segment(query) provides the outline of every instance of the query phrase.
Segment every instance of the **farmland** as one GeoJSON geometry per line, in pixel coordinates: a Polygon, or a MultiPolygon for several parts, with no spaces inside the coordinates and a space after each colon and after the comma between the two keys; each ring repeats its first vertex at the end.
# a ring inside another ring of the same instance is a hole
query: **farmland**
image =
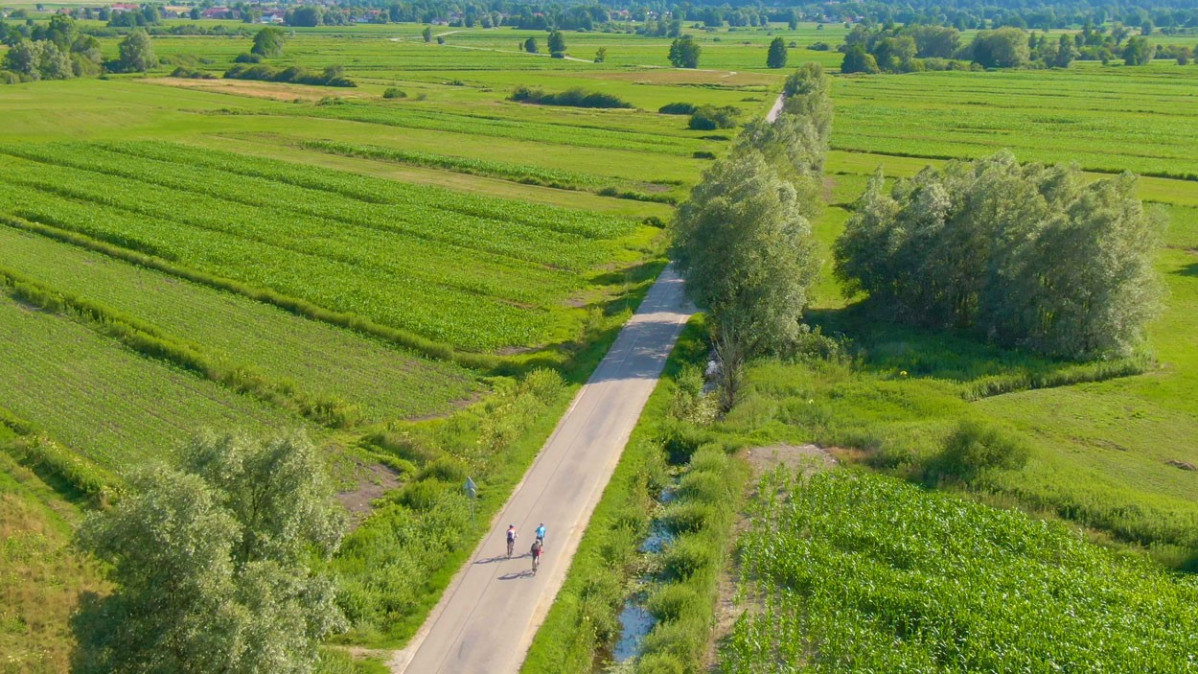
{"type": "MultiPolygon", "coordinates": [[[[467,474],[479,481],[483,522],[506,495],[662,261],[672,210],[739,131],[690,131],[685,117],[655,112],[669,102],[734,106],[742,123],[765,113],[787,72],[764,68],[767,45],[775,35],[793,42],[791,66],[811,59],[835,69],[841,55],[802,47],[844,39],[841,25],[695,32],[704,49],[699,71],[668,68],[669,40],[615,32],[567,33],[569,60],[518,51],[516,43],[545,31],[438,29],[446,44],[425,44],[417,24],[295,29],[272,67],[343,67],[357,88],[165,77],[178,64],[220,76],[250,44],[249,36],[155,36],[155,48],[168,62],[152,74],[0,86],[0,284],[27,282],[55,300],[48,306],[0,293],[0,383],[0,409],[115,474],[169,454],[200,427],[268,433],[302,426],[328,450],[330,463],[370,468],[337,475],[344,490],[376,495],[395,483],[333,561],[352,626],[345,644],[393,648],[409,638],[482,531],[459,487],[467,474]],[[507,99],[518,85],[559,92],[576,86],[627,100],[633,109],[603,110],[527,105],[507,99]],[[505,376],[532,370],[531,363],[557,366],[566,383],[540,372],[543,391],[505,376]],[[176,349],[157,356],[116,335],[115,324],[176,349]],[[311,412],[311,400],[354,411],[334,422],[311,412]]],[[[834,79],[836,113],[826,188],[831,203],[813,227],[826,259],[869,175],[880,165],[889,177],[911,176],[927,165],[1011,148],[1022,161],[1075,161],[1092,173],[1141,172],[1140,195],[1168,209],[1172,223],[1157,264],[1172,292],[1143,352],[1127,362],[1072,364],[996,349],[956,336],[878,325],[856,311],[825,263],[807,319],[826,333],[846,337],[844,359],[755,362],[733,411],[702,432],[728,446],[805,441],[846,448],[844,457],[917,482],[957,421],[975,417],[1029,443],[1031,459],[1020,469],[987,472],[977,484],[938,486],[1081,525],[1100,543],[1143,549],[1169,567],[1193,569],[1198,548],[1198,474],[1176,466],[1198,463],[1195,257],[1198,241],[1198,69],[1160,61],[1143,69],[1079,63],[1067,71],[939,72],[834,79]]],[[[840,649],[866,652],[882,666],[936,667],[930,654],[956,646],[936,635],[976,633],[957,654],[966,660],[989,648],[1041,653],[1026,635],[1042,628],[1064,642],[1113,633],[1110,647],[1160,638],[1163,647],[1194,650],[1184,634],[1161,635],[1136,597],[1152,598],[1180,622],[1196,590],[1148,563],[1081,544],[1059,526],[908,489],[888,479],[836,476],[805,485],[782,480],[803,502],[828,504],[827,519],[768,500],[741,546],[744,562],[765,582],[790,579],[779,565],[802,549],[838,571],[823,594],[773,595],[760,620],[745,618],[724,654],[730,668],[762,656],[753,640],[827,638],[831,672],[840,649]],[[940,560],[985,551],[963,582],[987,590],[969,605],[938,590],[920,607],[910,597],[955,583],[940,560]],[[861,571],[877,580],[843,612],[830,599],[861,571]],[[1046,606],[1033,623],[1005,609],[991,589],[1015,591],[1021,606],[1046,606]],[[1070,624],[1058,594],[1087,608],[1086,617],[1070,624]],[[778,525],[814,527],[808,539],[779,537],[778,525]],[[847,552],[835,517],[861,535],[847,552]],[[892,653],[877,647],[899,634],[911,643],[892,653]],[[804,623],[793,607],[802,600],[820,609],[804,623]],[[1051,565],[1059,557],[1077,562],[1075,575],[1051,565]],[[858,511],[845,505],[854,497],[879,506],[858,511]],[[1036,571],[1026,589],[1016,582],[1028,567],[1036,571]],[[1087,583],[1105,600],[1082,596],[1087,583]]],[[[0,523],[54,521],[46,553],[66,567],[66,523],[39,514],[35,488],[0,478],[0,523]]],[[[69,636],[44,631],[48,661],[62,663],[69,636]]],[[[659,482],[666,471],[648,443],[635,449],[659,482]]],[[[0,477],[38,478],[0,453],[0,477]]],[[[636,553],[629,529],[613,533],[626,565],[636,553]]],[[[94,574],[72,567],[70,584],[91,588],[94,574]]],[[[650,501],[647,484],[627,500],[650,501]]],[[[75,506],[47,499],[73,519],[75,506]]],[[[0,446],[15,434],[0,424],[0,446]]]]}
{"type": "MultiPolygon", "coordinates": [[[[161,78],[180,62],[220,75],[247,46],[248,37],[158,36],[154,46],[171,62],[149,77],[46,81],[5,87],[0,108],[0,332],[0,381],[21,383],[0,393],[5,472],[35,483],[75,456],[96,467],[81,478],[118,482],[135,466],[168,458],[199,428],[267,435],[301,427],[322,446],[359,526],[329,567],[343,584],[342,607],[353,621],[346,644],[397,646],[413,632],[480,531],[456,487],[469,471],[485,495],[480,520],[517,481],[573,392],[556,374],[534,373],[526,386],[503,376],[545,363],[559,367],[571,385],[584,378],[659,268],[666,240],[661,225],[729,136],[688,130],[685,117],[658,115],[655,108],[676,101],[737,106],[750,116],[769,105],[778,77],[757,72],[687,72],[534,57],[507,46],[526,31],[461,33],[462,48],[424,45],[414,26],[358,26],[297,31],[277,65],[342,66],[360,86],[349,90],[248,81],[161,78]],[[607,111],[544,108],[505,100],[520,84],[555,91],[577,86],[628,97],[638,110],[607,111]],[[398,483],[369,518],[369,500],[398,483]],[[407,97],[383,100],[382,91],[396,87],[407,97]]],[[[63,663],[71,641],[61,621],[78,597],[69,591],[52,607],[22,600],[4,619],[33,625],[23,636],[51,663],[63,663]]],[[[665,44],[641,37],[593,36],[626,63],[665,66],[665,44]]],[[[94,572],[71,566],[62,587],[92,588],[94,572]]],[[[47,498],[73,522],[88,503],[47,498]]],[[[76,564],[60,547],[46,547],[57,564],[76,564]]],[[[34,504],[31,488],[12,491],[23,503],[34,504]]],[[[30,520],[14,505],[3,518],[30,520]]],[[[116,39],[102,38],[104,52],[115,52],[116,39]]]]}
{"type": "Polygon", "coordinates": [[[1116,554],[1086,543],[1062,527],[1035,521],[1020,512],[997,510],[878,476],[840,471],[815,475],[808,482],[779,470],[758,487],[763,497],[752,510],[752,528],[740,539],[741,592],[757,606],[738,621],[723,651],[723,671],[776,671],[774,662],[794,663],[781,671],[834,672],[852,670],[941,672],[1100,669],[1115,671],[1190,671],[1194,666],[1198,589],[1192,578],[1178,579],[1136,557],[1116,554]]]}

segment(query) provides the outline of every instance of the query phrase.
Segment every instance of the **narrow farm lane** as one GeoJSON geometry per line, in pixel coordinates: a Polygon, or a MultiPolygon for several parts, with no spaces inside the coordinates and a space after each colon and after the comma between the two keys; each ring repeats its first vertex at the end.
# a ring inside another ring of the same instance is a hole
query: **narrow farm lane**
{"type": "Polygon", "coordinates": [[[631,320],[625,325],[613,346],[581,390],[502,511],[492,523],[491,531],[453,581],[407,649],[396,652],[390,663],[393,672],[473,674],[501,674],[518,671],[533,637],[564,581],[570,563],[590,517],[617,464],[622,451],[684,325],[694,310],[684,297],[683,282],[670,265],[664,270],[631,320]],[[540,572],[533,576],[528,552],[536,526],[543,521],[548,529],[547,543],[540,572]],[[515,523],[520,533],[513,559],[505,558],[504,530],[515,523]]]}

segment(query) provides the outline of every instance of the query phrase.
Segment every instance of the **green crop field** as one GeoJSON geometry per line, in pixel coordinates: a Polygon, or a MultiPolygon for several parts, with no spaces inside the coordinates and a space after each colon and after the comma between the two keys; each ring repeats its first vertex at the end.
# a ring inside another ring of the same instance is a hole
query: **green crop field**
{"type": "Polygon", "coordinates": [[[1179,579],[1137,557],[1114,554],[1085,542],[1062,527],[1045,525],[1018,512],[998,510],[873,475],[836,471],[813,476],[808,483],[787,474],[770,475],[758,488],[765,497],[754,507],[752,528],[740,539],[741,595],[752,605],[736,625],[723,650],[723,672],[808,671],[964,672],[969,671],[1091,671],[1188,672],[1197,666],[1192,656],[1198,647],[1198,585],[1191,578],[1179,579]]]}
{"type": "Polygon", "coordinates": [[[0,269],[9,269],[29,278],[52,279],[55,289],[103,304],[125,315],[147,317],[157,326],[171,334],[190,339],[220,352],[223,360],[254,363],[267,376],[326,393],[361,406],[367,419],[445,412],[452,401],[465,397],[475,388],[470,373],[448,364],[413,357],[371,340],[232,294],[220,292],[47,239],[8,228],[0,228],[0,269]]]}
{"type": "Polygon", "coordinates": [[[3,407],[19,417],[44,427],[50,434],[104,467],[117,468],[152,457],[169,457],[200,425],[258,433],[301,426],[301,421],[213,384],[162,364],[146,360],[75,322],[22,306],[7,297],[0,297],[0,337],[6,346],[0,354],[0,378],[21,384],[5,388],[3,407]]]}

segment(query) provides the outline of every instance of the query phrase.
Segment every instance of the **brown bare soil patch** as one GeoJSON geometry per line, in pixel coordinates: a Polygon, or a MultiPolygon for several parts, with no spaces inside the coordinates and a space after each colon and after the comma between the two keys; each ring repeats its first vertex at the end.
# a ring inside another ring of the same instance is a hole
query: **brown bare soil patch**
{"type": "Polygon", "coordinates": [[[399,473],[386,466],[378,464],[358,464],[355,472],[356,486],[351,489],[337,493],[337,499],[347,510],[350,516],[349,529],[354,530],[369,515],[373,501],[399,486],[399,473]]]}
{"type": "MultiPolygon", "coordinates": [[[[708,671],[717,671],[719,646],[726,640],[737,620],[746,612],[751,613],[761,609],[766,598],[748,592],[737,601],[737,581],[740,574],[739,563],[734,554],[731,561],[722,572],[718,584],[718,594],[715,610],[715,624],[709,645],[705,664],[708,671]]],[[[750,448],[740,454],[750,465],[754,474],[753,491],[749,494],[750,499],[757,498],[756,481],[767,472],[781,466],[793,471],[802,469],[804,477],[835,467],[839,462],[828,450],[812,444],[802,445],[778,445],[750,448]]],[[[734,524],[733,540],[737,540],[751,526],[748,518],[741,513],[734,524]]]]}
{"type": "Polygon", "coordinates": [[[167,77],[140,80],[149,83],[226,94],[282,101],[291,101],[300,100],[312,102],[331,96],[343,98],[367,98],[368,94],[343,88],[336,88],[245,80],[215,79],[211,80],[167,77]]]}

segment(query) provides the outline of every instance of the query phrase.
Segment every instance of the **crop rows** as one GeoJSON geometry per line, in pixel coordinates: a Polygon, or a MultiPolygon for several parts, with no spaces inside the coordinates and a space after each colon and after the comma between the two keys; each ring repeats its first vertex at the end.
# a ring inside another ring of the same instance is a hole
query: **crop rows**
{"type": "MultiPolygon", "coordinates": [[[[130,159],[129,155],[87,145],[60,144],[0,147],[0,152],[50,165],[77,168],[96,174],[92,180],[113,176],[229,202],[232,207],[246,206],[341,222],[347,225],[375,229],[412,238],[411,245],[424,245],[435,241],[437,250],[456,247],[462,252],[479,258],[486,255],[508,265],[512,259],[563,268],[584,269],[605,259],[604,250],[586,246],[587,239],[603,237],[568,230],[562,225],[543,226],[511,218],[482,216],[439,208],[437,204],[414,203],[410,193],[381,204],[277,181],[261,176],[231,174],[185,163],[187,154],[173,161],[146,158],[130,159]],[[533,237],[539,240],[538,250],[530,250],[526,242],[533,237]],[[479,231],[487,231],[491,236],[479,237],[479,231]]],[[[622,222],[612,229],[623,230],[627,227],[622,222]]]]}
{"type": "Polygon", "coordinates": [[[832,146],[841,149],[926,157],[980,157],[1008,147],[1022,160],[1078,163],[1084,168],[1105,171],[1131,170],[1143,174],[1198,179],[1198,115],[1194,107],[1193,87],[1198,83],[1191,75],[1158,75],[1152,71],[1114,76],[1102,72],[1073,71],[1062,73],[927,73],[901,78],[853,78],[844,80],[837,89],[837,127],[832,146]]]}
{"type": "Polygon", "coordinates": [[[542,168],[536,166],[413,151],[377,146],[318,140],[303,140],[296,143],[299,147],[336,155],[351,156],[428,167],[540,185],[570,189],[579,189],[600,187],[614,181],[594,175],[542,168]]]}
{"type": "Polygon", "coordinates": [[[118,469],[147,458],[166,456],[191,434],[204,427],[260,433],[302,425],[300,421],[210,382],[143,358],[75,322],[21,306],[5,296],[0,296],[0,373],[0,381],[20,384],[0,388],[0,406],[41,426],[54,437],[107,468],[118,469]]]}
{"type": "Polygon", "coordinates": [[[528,226],[516,220],[486,220],[429,206],[425,223],[410,213],[422,205],[409,205],[410,224],[388,213],[405,214],[404,207],[358,201],[336,194],[252,176],[232,175],[101,151],[71,154],[72,145],[4,150],[8,185],[0,187],[0,209],[27,219],[75,231],[191,266],[195,269],[263,287],[468,348],[492,348],[543,342],[550,327],[544,315],[584,285],[581,276],[563,269],[620,257],[612,242],[528,226]],[[468,234],[482,247],[507,246],[509,255],[466,247],[468,234]],[[448,245],[437,237],[458,236],[463,245],[448,245]],[[15,160],[14,155],[34,157],[36,161],[15,160]],[[544,254],[539,264],[525,259],[544,254]],[[568,240],[576,251],[565,250],[568,240]]]}
{"type": "Polygon", "coordinates": [[[696,151],[709,150],[711,144],[697,138],[689,138],[652,133],[638,133],[600,127],[590,127],[574,124],[531,121],[523,119],[455,113],[439,109],[421,109],[413,107],[384,107],[359,103],[348,102],[338,105],[284,108],[282,112],[290,115],[338,119],[397,127],[455,132],[479,136],[494,136],[581,147],[608,149],[622,149],[690,157],[696,151]]]}
{"type": "Polygon", "coordinates": [[[303,318],[274,307],[188,283],[74,247],[0,226],[0,265],[44,282],[58,290],[104,305],[157,326],[164,331],[204,345],[230,362],[247,362],[277,381],[292,382],[358,405],[368,420],[444,412],[454,400],[468,396],[472,387],[468,373],[452,365],[419,359],[346,331],[303,318]]]}
{"type": "Polygon", "coordinates": [[[1141,557],[1122,556],[1089,543],[1061,527],[1034,520],[1019,512],[999,510],[874,475],[836,471],[813,476],[806,485],[790,476],[773,475],[763,482],[751,530],[740,539],[743,589],[759,606],[742,616],[722,654],[724,672],[788,671],[987,672],[1073,671],[1198,672],[1198,584],[1191,578],[1177,578],[1141,557]]]}

